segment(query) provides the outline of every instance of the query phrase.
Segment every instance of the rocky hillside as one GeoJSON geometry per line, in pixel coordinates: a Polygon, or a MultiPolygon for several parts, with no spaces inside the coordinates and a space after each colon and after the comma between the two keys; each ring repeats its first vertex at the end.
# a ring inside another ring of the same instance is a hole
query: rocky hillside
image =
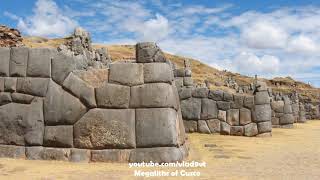
{"type": "MultiPolygon", "coordinates": [[[[170,54],[166,53],[167,58],[174,62],[178,67],[183,67],[183,59],[188,59],[191,61],[192,73],[193,78],[196,83],[202,83],[207,79],[210,83],[212,89],[223,89],[231,91],[235,91],[225,86],[224,86],[227,79],[230,78],[234,80],[239,86],[247,85],[253,82],[254,78],[246,76],[236,73],[225,71],[221,71],[213,67],[207,65],[198,60],[193,59],[170,54]]],[[[320,89],[312,87],[312,86],[305,83],[301,82],[295,80],[290,77],[278,77],[270,80],[264,79],[268,85],[272,87],[275,92],[279,92],[288,93],[296,91],[303,95],[305,99],[309,99],[312,101],[319,101],[320,97],[320,89]]],[[[94,44],[92,48],[96,48],[106,47],[110,54],[113,61],[126,60],[135,58],[135,46],[131,45],[114,45],[94,44]]],[[[33,47],[57,47],[61,44],[66,42],[69,38],[68,37],[64,38],[50,39],[39,37],[24,37],[23,42],[26,46],[33,47]]]]}

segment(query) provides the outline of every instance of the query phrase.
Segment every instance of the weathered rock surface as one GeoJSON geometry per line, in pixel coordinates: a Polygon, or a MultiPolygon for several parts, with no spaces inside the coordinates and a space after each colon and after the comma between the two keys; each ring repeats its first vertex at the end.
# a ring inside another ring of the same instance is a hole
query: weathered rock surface
{"type": "Polygon", "coordinates": [[[263,105],[255,105],[254,118],[256,122],[271,121],[271,109],[270,104],[265,104],[263,105]]]}
{"type": "Polygon", "coordinates": [[[42,109],[42,99],[35,99],[33,103],[29,105],[11,103],[0,107],[0,144],[25,145],[42,145],[43,141],[44,122],[43,118],[42,109]]]}
{"type": "Polygon", "coordinates": [[[248,137],[254,136],[258,134],[258,128],[256,123],[251,123],[244,126],[244,135],[246,136],[250,136],[248,137]]]}
{"type": "Polygon", "coordinates": [[[239,109],[231,109],[227,111],[227,123],[230,125],[236,126],[240,124],[239,121],[239,109]]]}
{"type": "Polygon", "coordinates": [[[211,133],[220,133],[221,126],[220,124],[220,120],[218,119],[210,119],[212,120],[207,120],[207,124],[211,133]]]}
{"type": "Polygon", "coordinates": [[[10,67],[9,69],[10,61],[10,48],[0,48],[0,65],[1,63],[0,70],[0,76],[9,76],[9,71],[10,67]]]}
{"type": "Polygon", "coordinates": [[[177,114],[175,110],[170,108],[154,108],[150,109],[136,109],[136,139],[137,147],[146,147],[167,146],[176,146],[178,138],[177,135],[177,114]]]}
{"type": "Polygon", "coordinates": [[[266,121],[268,122],[264,122],[258,123],[258,130],[260,134],[268,132],[271,132],[272,126],[271,121],[266,121]]]}
{"type": "Polygon", "coordinates": [[[151,42],[145,42],[141,43],[138,43],[136,46],[136,60],[138,63],[142,63],[159,62],[166,62],[166,60],[164,54],[156,44],[151,42]]]}
{"type": "Polygon", "coordinates": [[[256,92],[255,97],[254,95],[255,99],[255,101],[254,99],[256,105],[259,105],[266,104],[270,103],[269,96],[268,92],[267,91],[264,91],[260,92],[256,92]]]}
{"type": "Polygon", "coordinates": [[[209,119],[213,119],[218,117],[218,109],[215,101],[206,98],[201,100],[201,113],[200,118],[205,120],[209,119]]]}
{"type": "Polygon", "coordinates": [[[74,147],[78,148],[95,149],[125,148],[136,148],[135,129],[135,111],[131,109],[92,109],[81,118],[74,126],[74,147]]]}
{"type": "Polygon", "coordinates": [[[50,147],[64,147],[68,148],[73,147],[73,126],[67,125],[69,126],[63,125],[61,126],[47,126],[45,127],[44,140],[44,145],[50,147]]]}
{"type": "Polygon", "coordinates": [[[96,104],[95,92],[94,88],[89,85],[81,79],[76,76],[72,73],[70,73],[68,77],[65,80],[63,84],[63,88],[64,87],[68,90],[74,95],[78,98],[86,105],[91,108],[98,106],[96,104]]]}
{"type": "Polygon", "coordinates": [[[230,125],[229,124],[225,122],[221,122],[221,128],[220,133],[223,135],[229,135],[230,133],[230,125]]]}
{"type": "Polygon", "coordinates": [[[35,97],[30,95],[19,93],[12,93],[11,96],[13,102],[23,104],[30,104],[34,98],[35,97]]]}
{"type": "Polygon", "coordinates": [[[27,71],[27,75],[31,77],[40,77],[47,78],[51,77],[51,61],[55,52],[55,50],[46,48],[33,48],[29,50],[29,55],[27,71]]]}
{"type": "Polygon", "coordinates": [[[209,134],[211,133],[209,128],[205,120],[199,120],[198,123],[198,132],[202,133],[209,134]]]}
{"type": "Polygon", "coordinates": [[[191,98],[186,100],[181,101],[181,109],[182,115],[184,119],[188,119],[193,120],[200,119],[201,109],[201,99],[195,98],[191,98]]]}
{"type": "Polygon", "coordinates": [[[109,78],[109,82],[116,83],[124,85],[132,86],[136,85],[140,85],[144,83],[143,69],[143,65],[142,64],[132,63],[118,63],[116,64],[111,64],[110,67],[109,78]]]}
{"type": "Polygon", "coordinates": [[[183,122],[185,129],[186,132],[190,133],[194,132],[198,132],[198,128],[197,121],[189,120],[184,120],[183,122]]]}
{"type": "Polygon", "coordinates": [[[10,64],[10,76],[19,77],[25,77],[26,75],[29,52],[29,48],[23,47],[13,47],[12,49],[11,47],[10,64]]]}
{"type": "Polygon", "coordinates": [[[15,92],[17,87],[17,78],[7,77],[5,78],[4,79],[4,91],[9,92],[15,92]]]}
{"type": "Polygon", "coordinates": [[[106,83],[104,85],[98,88],[96,88],[96,92],[97,102],[98,107],[109,108],[127,108],[129,107],[130,95],[130,87],[116,84],[106,83]]]}
{"type": "Polygon", "coordinates": [[[42,97],[46,96],[49,83],[50,79],[46,78],[31,78],[27,77],[25,78],[18,78],[17,81],[17,92],[26,94],[30,94],[30,95],[42,97]]]}
{"type": "Polygon", "coordinates": [[[144,64],[144,82],[147,83],[154,83],[161,82],[168,83],[172,83],[173,79],[173,75],[171,67],[166,63],[146,63],[148,64],[144,64]]]}
{"type": "Polygon", "coordinates": [[[76,69],[76,66],[75,59],[63,53],[57,53],[52,60],[52,70],[51,68],[52,75],[52,79],[57,83],[60,85],[62,85],[65,79],[66,79],[70,72],[71,72],[76,69]]]}
{"type": "Polygon", "coordinates": [[[62,87],[61,87],[51,80],[49,83],[48,91],[46,96],[44,100],[44,113],[45,121],[46,125],[72,125],[78,120],[85,114],[87,110],[85,106],[78,99],[62,89],[62,87]]]}
{"type": "Polygon", "coordinates": [[[73,162],[89,162],[91,159],[91,154],[90,150],[84,149],[77,149],[73,148],[72,150],[71,148],[70,161],[73,162]]]}
{"type": "Polygon", "coordinates": [[[25,157],[25,147],[21,146],[2,145],[0,145],[0,157],[3,158],[9,158],[24,159],[25,157]]]}
{"type": "Polygon", "coordinates": [[[230,135],[239,136],[243,136],[244,134],[244,127],[242,126],[231,126],[230,131],[230,135]]]}
{"type": "Polygon", "coordinates": [[[197,88],[193,90],[192,95],[193,97],[200,98],[204,98],[208,97],[209,90],[207,89],[209,88],[205,88],[206,87],[202,88],[197,88]]]}
{"type": "Polygon", "coordinates": [[[222,101],[223,99],[223,91],[219,90],[210,90],[208,96],[209,98],[214,100],[217,101],[222,101]]]}
{"type": "Polygon", "coordinates": [[[172,86],[166,83],[150,83],[152,84],[147,84],[131,87],[131,94],[130,107],[133,108],[144,108],[146,107],[151,108],[172,107],[177,108],[177,104],[174,92],[172,86]]]}

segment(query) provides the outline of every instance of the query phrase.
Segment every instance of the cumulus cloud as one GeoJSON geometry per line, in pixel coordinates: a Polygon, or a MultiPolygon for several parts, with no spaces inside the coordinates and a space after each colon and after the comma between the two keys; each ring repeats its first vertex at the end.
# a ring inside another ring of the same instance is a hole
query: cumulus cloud
{"type": "Polygon", "coordinates": [[[310,38],[304,35],[300,35],[291,38],[288,44],[288,51],[293,52],[299,52],[308,54],[309,53],[318,53],[320,49],[319,50],[319,45],[317,45],[315,41],[310,38]]]}
{"type": "Polygon", "coordinates": [[[243,52],[236,56],[233,63],[238,72],[241,72],[245,74],[251,74],[249,75],[260,74],[270,74],[277,73],[279,70],[280,61],[277,57],[270,55],[264,55],[261,57],[256,56],[255,54],[246,52],[243,52]]]}
{"type": "Polygon", "coordinates": [[[261,49],[270,48],[282,48],[286,46],[286,42],[288,37],[287,33],[279,27],[277,27],[269,23],[263,22],[257,22],[245,28],[242,31],[242,35],[241,35],[246,44],[251,48],[257,48],[261,49]]]}
{"type": "Polygon", "coordinates": [[[137,33],[139,33],[140,38],[144,41],[154,41],[156,42],[167,37],[169,33],[169,26],[168,19],[167,19],[161,15],[157,14],[156,13],[156,17],[152,19],[150,19],[144,22],[143,23],[138,29],[137,33]]]}
{"type": "Polygon", "coordinates": [[[17,26],[21,30],[28,35],[39,36],[62,36],[66,35],[72,31],[78,24],[76,21],[64,15],[55,2],[51,0],[38,0],[35,5],[35,7],[33,10],[34,15],[24,18],[19,18],[17,26]]]}

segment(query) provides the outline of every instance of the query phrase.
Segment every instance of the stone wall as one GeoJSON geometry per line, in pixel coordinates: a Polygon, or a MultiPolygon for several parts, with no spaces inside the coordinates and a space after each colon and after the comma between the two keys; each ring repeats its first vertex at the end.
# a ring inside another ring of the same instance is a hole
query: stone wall
{"type": "Polygon", "coordinates": [[[180,108],[178,93],[173,83],[173,74],[160,49],[154,43],[142,43],[137,45],[137,61],[130,63],[119,63],[111,64],[106,81],[98,87],[94,87],[79,77],[76,72],[76,59],[51,49],[5,48],[0,48],[0,157],[70,161],[134,162],[150,161],[157,162],[171,162],[180,161],[187,156],[188,151],[185,145],[185,133],[180,108]]]}
{"type": "Polygon", "coordinates": [[[306,116],[305,103],[300,101],[299,96],[300,95],[296,93],[285,95],[284,95],[277,93],[278,94],[273,94],[273,99],[271,103],[272,111],[273,109],[272,117],[272,121],[273,127],[275,127],[292,128],[294,123],[305,123],[307,120],[306,116]]]}
{"type": "Polygon", "coordinates": [[[272,123],[273,127],[280,127],[287,128],[291,128],[293,127],[293,123],[295,123],[295,118],[293,112],[292,104],[291,100],[287,97],[286,96],[282,99],[284,100],[273,101],[271,102],[271,106],[273,111],[272,116],[272,123]]]}
{"type": "MultiPolygon", "coordinates": [[[[246,136],[260,136],[271,135],[271,115],[270,98],[265,83],[263,87],[258,88],[255,95],[229,93],[225,91],[217,90],[211,90],[206,87],[195,87],[191,75],[191,71],[187,66],[184,68],[176,69],[174,70],[175,78],[175,84],[178,90],[180,99],[181,110],[186,132],[190,133],[195,132],[211,134],[209,133],[217,133],[225,135],[246,136]]],[[[185,65],[190,64],[185,62],[185,65]]]]}
{"type": "Polygon", "coordinates": [[[315,104],[308,102],[307,101],[304,105],[305,111],[305,115],[306,119],[311,120],[316,119],[320,119],[320,114],[319,109],[320,105],[315,104]]]}

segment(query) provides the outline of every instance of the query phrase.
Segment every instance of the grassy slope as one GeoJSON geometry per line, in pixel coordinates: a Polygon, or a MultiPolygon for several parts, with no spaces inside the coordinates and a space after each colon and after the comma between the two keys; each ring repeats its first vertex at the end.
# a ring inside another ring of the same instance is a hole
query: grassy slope
{"type": "MultiPolygon", "coordinates": [[[[191,60],[191,65],[193,74],[193,78],[196,83],[203,83],[206,78],[212,84],[211,88],[226,89],[231,90],[225,87],[215,86],[215,84],[224,84],[224,81],[231,75],[237,82],[240,85],[250,84],[253,80],[253,78],[236,73],[221,71],[213,67],[211,67],[197,60],[188,58],[169,54],[165,53],[166,57],[176,64],[179,67],[183,67],[183,60],[187,59],[191,60]]],[[[314,101],[319,101],[320,95],[320,89],[314,88],[309,85],[302,82],[296,81],[289,77],[283,78],[275,78],[271,80],[266,80],[267,84],[272,87],[274,91],[287,93],[295,90],[297,91],[307,98],[308,96],[314,101]],[[277,87],[272,85],[274,81],[283,83],[282,87],[277,87]],[[294,89],[290,84],[295,84],[297,85],[294,89]]],[[[95,44],[94,48],[106,47],[111,55],[113,61],[132,59],[136,58],[135,57],[135,47],[131,45],[111,45],[95,44]]],[[[61,44],[65,42],[67,38],[52,39],[48,39],[39,37],[24,37],[23,43],[30,47],[57,47],[61,44]]]]}

